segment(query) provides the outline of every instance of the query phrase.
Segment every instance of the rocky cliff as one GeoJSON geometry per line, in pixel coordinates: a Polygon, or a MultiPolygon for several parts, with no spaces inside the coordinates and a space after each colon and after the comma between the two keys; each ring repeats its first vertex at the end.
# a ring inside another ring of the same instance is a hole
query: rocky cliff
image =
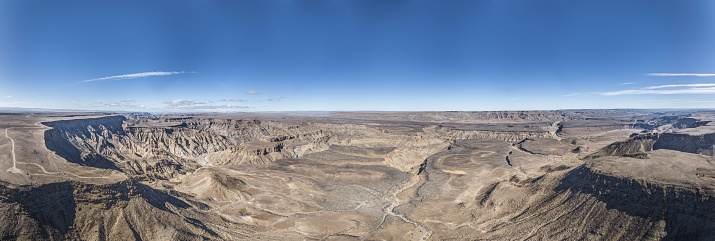
{"type": "Polygon", "coordinates": [[[27,240],[294,240],[710,240],[715,238],[713,145],[715,134],[707,133],[710,124],[694,117],[647,115],[639,111],[593,111],[361,113],[336,113],[340,118],[262,114],[149,116],[145,114],[95,117],[43,117],[44,128],[30,116],[14,115],[19,127],[9,127],[8,136],[0,139],[0,165],[14,172],[0,172],[0,239],[27,240]],[[608,131],[612,128],[637,128],[648,131],[608,131]],[[685,134],[684,128],[700,128],[685,134]],[[582,159],[589,150],[597,151],[582,159]],[[648,159],[605,157],[622,156],[648,159]]]}
{"type": "Polygon", "coordinates": [[[219,165],[245,163],[268,163],[281,158],[299,157],[304,154],[327,149],[333,137],[374,133],[380,134],[379,130],[361,125],[311,124],[288,124],[254,120],[244,120],[201,118],[167,118],[151,122],[139,122],[129,121],[120,115],[97,118],[48,122],[42,123],[53,128],[45,132],[45,145],[51,150],[71,162],[92,167],[122,170],[133,175],[140,175],[150,179],[158,178],[165,179],[191,171],[203,165],[219,165]]]}
{"type": "Polygon", "coordinates": [[[330,117],[358,119],[379,120],[402,121],[435,122],[470,123],[479,123],[487,121],[518,122],[553,122],[565,119],[566,113],[558,111],[493,111],[471,112],[459,112],[455,111],[453,112],[383,112],[343,113],[331,113],[330,117]]]}
{"type": "MultiPolygon", "coordinates": [[[[657,183],[614,176],[596,171],[585,166],[581,166],[566,174],[562,180],[562,184],[557,187],[556,191],[566,191],[572,195],[595,199],[605,204],[605,208],[624,213],[630,216],[640,218],[649,225],[634,227],[633,234],[644,234],[644,236],[635,238],[659,238],[663,240],[710,240],[715,239],[715,217],[710,214],[715,213],[715,193],[711,190],[668,184],[657,183]],[[649,234],[647,229],[655,226],[662,228],[664,236],[659,237],[657,233],[649,234]]],[[[598,216],[591,216],[583,221],[600,222],[598,216]]]]}
{"type": "Polygon", "coordinates": [[[617,156],[645,158],[648,152],[652,150],[664,149],[704,155],[713,156],[715,148],[715,134],[710,134],[694,135],[674,133],[650,133],[644,134],[636,135],[627,140],[613,143],[589,155],[588,158],[592,159],[604,156],[617,156]]]}
{"type": "MultiPolygon", "coordinates": [[[[450,204],[456,206],[450,213],[450,219],[437,216],[426,217],[435,233],[430,238],[437,240],[640,240],[712,240],[715,236],[715,218],[711,214],[715,212],[715,192],[691,187],[638,180],[616,176],[598,171],[583,165],[572,169],[557,170],[535,178],[519,178],[515,176],[507,180],[495,182],[482,188],[473,200],[463,200],[459,203],[450,203],[440,207],[445,211],[450,204]]],[[[423,202],[438,203],[439,197],[423,196],[413,209],[402,209],[419,219],[426,208],[418,206],[423,202]]],[[[429,179],[444,180],[442,176],[432,172],[429,179]]],[[[426,190],[430,188],[426,185],[420,189],[426,190]]]]}
{"type": "Polygon", "coordinates": [[[156,190],[132,180],[106,185],[98,185],[75,182],[62,182],[36,186],[16,186],[6,183],[0,183],[0,209],[3,214],[0,221],[0,238],[4,240],[124,240],[132,238],[138,240],[177,240],[220,239],[221,237],[196,218],[201,218],[202,214],[196,211],[203,208],[200,203],[192,203],[180,198],[182,194],[156,190]]]}
{"type": "MultiPolygon", "coordinates": [[[[470,131],[449,129],[432,126],[421,132],[392,134],[368,125],[350,124],[313,123],[291,124],[267,121],[222,119],[189,117],[185,118],[166,118],[149,121],[128,120],[121,116],[109,116],[98,118],[44,122],[53,129],[45,131],[45,145],[51,150],[71,162],[93,167],[119,170],[148,179],[166,179],[190,172],[202,166],[247,163],[266,164],[282,158],[295,158],[310,153],[326,150],[330,145],[345,142],[341,137],[366,136],[386,140],[381,142],[386,147],[396,147],[398,151],[383,157],[389,163],[401,169],[410,168],[414,158],[421,160],[431,153],[445,147],[450,140],[465,139],[494,139],[515,142],[531,138],[553,138],[553,134],[547,131],[470,131]],[[426,144],[415,144],[424,140],[426,144]]],[[[507,114],[495,112],[493,118],[510,117],[518,118],[532,116],[522,113],[513,113],[507,114]]]]}

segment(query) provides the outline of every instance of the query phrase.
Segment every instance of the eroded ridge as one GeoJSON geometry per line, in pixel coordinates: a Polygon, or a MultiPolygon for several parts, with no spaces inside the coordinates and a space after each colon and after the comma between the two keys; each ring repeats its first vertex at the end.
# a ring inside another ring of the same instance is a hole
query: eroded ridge
{"type": "Polygon", "coordinates": [[[0,145],[0,156],[7,171],[0,174],[0,209],[3,219],[18,222],[0,222],[1,239],[86,240],[125,239],[129,237],[145,240],[411,240],[707,240],[713,238],[715,179],[713,112],[653,112],[634,110],[576,110],[568,111],[434,112],[289,114],[155,115],[144,113],[117,115],[105,113],[42,113],[0,116],[0,128],[6,129],[0,145]]]}

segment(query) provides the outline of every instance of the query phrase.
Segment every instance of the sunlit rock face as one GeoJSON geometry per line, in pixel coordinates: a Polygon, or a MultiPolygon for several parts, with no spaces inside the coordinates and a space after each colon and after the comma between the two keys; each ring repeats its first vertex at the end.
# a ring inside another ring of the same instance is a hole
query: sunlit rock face
{"type": "Polygon", "coordinates": [[[0,115],[0,127],[9,134],[0,141],[0,167],[10,171],[0,173],[0,233],[3,239],[38,240],[111,240],[132,238],[146,240],[292,240],[315,239],[342,240],[705,240],[713,239],[715,170],[712,165],[715,130],[709,123],[714,115],[706,112],[646,113],[638,111],[578,110],[570,111],[331,113],[320,115],[281,114],[165,115],[129,114],[125,115],[75,114],[0,115]]]}

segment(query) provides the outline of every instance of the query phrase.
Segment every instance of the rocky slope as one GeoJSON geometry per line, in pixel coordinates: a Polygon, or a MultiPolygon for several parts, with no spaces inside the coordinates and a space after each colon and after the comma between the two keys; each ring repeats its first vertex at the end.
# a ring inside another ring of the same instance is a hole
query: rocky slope
{"type": "Polygon", "coordinates": [[[366,146],[382,146],[399,148],[395,152],[384,157],[398,168],[403,169],[412,166],[408,164],[400,164],[401,160],[424,159],[426,155],[444,147],[445,143],[458,139],[494,139],[515,142],[530,138],[553,138],[553,134],[548,131],[479,131],[457,130],[432,126],[425,128],[424,132],[407,135],[389,133],[373,127],[354,124],[306,123],[293,125],[282,123],[254,120],[211,119],[191,118],[166,118],[151,122],[137,122],[128,120],[120,116],[111,116],[91,119],[67,120],[42,123],[53,128],[45,132],[46,147],[71,162],[93,167],[122,170],[132,175],[140,175],[149,179],[165,179],[184,174],[202,166],[248,163],[269,163],[278,159],[299,157],[305,154],[325,150],[332,144],[343,143],[358,143],[343,137],[367,136],[376,143],[365,143],[366,146]],[[422,151],[420,146],[436,146],[422,151]]]}
{"type": "MultiPolygon", "coordinates": [[[[715,218],[711,214],[715,213],[715,192],[709,189],[651,182],[615,176],[593,170],[585,166],[580,166],[563,176],[562,183],[554,190],[567,192],[573,195],[582,196],[605,204],[605,208],[614,213],[624,214],[642,220],[646,225],[631,226],[632,231],[620,230],[626,235],[634,235],[627,239],[695,240],[710,240],[715,238],[715,218]],[[641,233],[640,237],[634,236],[641,233]]],[[[589,216],[592,222],[599,222],[599,216],[589,216]]],[[[615,223],[605,222],[610,227],[615,223]]],[[[605,239],[612,239],[606,236],[605,239]]]]}
{"type": "Polygon", "coordinates": [[[291,157],[295,155],[296,150],[283,150],[284,143],[290,143],[295,149],[328,141],[320,130],[309,128],[293,128],[281,126],[273,126],[269,123],[263,124],[259,121],[186,119],[166,119],[161,122],[149,124],[128,122],[124,117],[113,116],[91,119],[55,121],[42,123],[53,128],[45,132],[45,142],[48,148],[69,161],[84,165],[101,168],[120,169],[133,175],[141,175],[150,179],[165,179],[194,170],[202,165],[211,164],[201,161],[211,154],[212,159],[218,159],[217,164],[223,164],[249,162],[269,162],[279,158],[291,157]],[[262,145],[256,145],[264,140],[262,145]]]}
{"type": "Polygon", "coordinates": [[[459,112],[455,111],[453,112],[377,112],[372,113],[368,112],[362,113],[331,113],[330,117],[373,120],[408,121],[439,122],[462,123],[481,123],[486,121],[505,122],[511,122],[515,121],[520,122],[551,122],[565,119],[566,113],[558,111],[494,111],[472,112],[459,112]]]}
{"type": "Polygon", "coordinates": [[[182,199],[183,194],[159,191],[132,180],[108,185],[97,185],[74,182],[64,182],[48,184],[35,187],[16,186],[6,183],[0,183],[0,208],[3,214],[0,218],[0,233],[3,240],[122,240],[129,238],[140,240],[176,240],[221,239],[220,236],[198,219],[211,220],[199,212],[204,207],[199,204],[193,204],[182,199]]]}
{"type": "Polygon", "coordinates": [[[683,132],[679,130],[710,127],[707,119],[635,111],[575,110],[571,111],[497,112],[333,113],[331,118],[258,114],[249,117],[172,115],[154,116],[144,114],[82,118],[46,118],[43,127],[36,123],[10,132],[15,142],[0,141],[0,160],[10,158],[9,150],[15,148],[20,154],[16,164],[22,173],[2,173],[0,183],[0,239],[35,240],[336,240],[710,240],[715,238],[715,189],[713,149],[715,134],[703,131],[683,132]],[[21,177],[30,181],[20,184],[10,182],[21,177]],[[46,151],[28,145],[35,140],[46,151]],[[624,127],[630,131],[613,132],[624,127]]]}
{"type": "Polygon", "coordinates": [[[715,194],[712,189],[705,189],[626,178],[600,172],[583,165],[575,168],[555,168],[543,175],[529,178],[514,176],[507,180],[496,181],[483,187],[469,199],[461,198],[457,201],[445,200],[445,196],[451,196],[450,185],[440,183],[460,180],[452,175],[441,174],[435,169],[426,169],[431,182],[425,183],[409,205],[402,206],[400,210],[409,214],[413,220],[425,220],[433,232],[431,238],[435,240],[710,240],[715,238],[714,226],[715,194]],[[442,210],[443,215],[431,215],[434,209],[442,210]]]}
{"type": "Polygon", "coordinates": [[[588,156],[590,159],[606,156],[618,156],[646,158],[649,151],[661,149],[674,150],[689,153],[701,154],[711,156],[715,155],[715,134],[694,135],[674,133],[652,133],[636,135],[625,141],[616,142],[588,156]]]}

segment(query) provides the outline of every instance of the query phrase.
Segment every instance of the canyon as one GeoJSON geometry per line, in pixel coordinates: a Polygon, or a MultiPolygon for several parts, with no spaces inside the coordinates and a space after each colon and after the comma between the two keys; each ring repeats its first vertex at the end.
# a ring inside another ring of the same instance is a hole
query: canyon
{"type": "Polygon", "coordinates": [[[72,113],[66,112],[0,113],[0,129],[6,134],[0,140],[0,170],[0,200],[0,239],[23,240],[464,240],[715,240],[715,118],[714,112],[691,110],[558,110],[552,111],[250,113],[155,114],[147,113],[72,113]]]}

